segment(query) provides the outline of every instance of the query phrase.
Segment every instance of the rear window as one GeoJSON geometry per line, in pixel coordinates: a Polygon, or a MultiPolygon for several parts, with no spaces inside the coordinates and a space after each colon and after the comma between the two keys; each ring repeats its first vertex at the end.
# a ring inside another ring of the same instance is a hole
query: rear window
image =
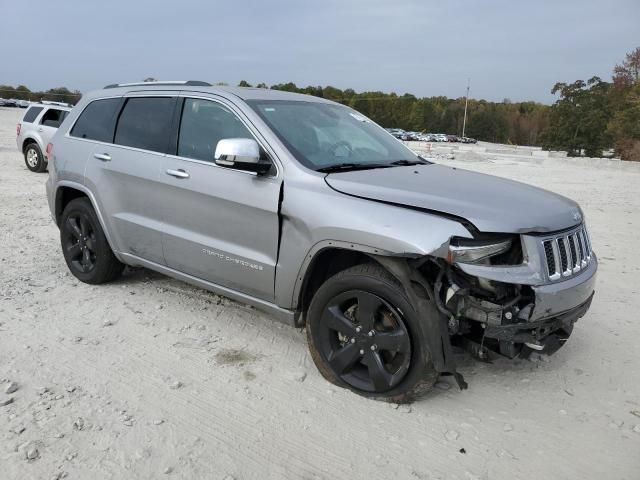
{"type": "Polygon", "coordinates": [[[116,129],[115,140],[116,144],[164,153],[167,149],[171,127],[172,117],[175,99],[171,97],[143,97],[141,98],[129,98],[126,103],[119,117],[116,129]]]}
{"type": "Polygon", "coordinates": [[[77,137],[111,143],[113,140],[113,133],[115,116],[121,101],[121,98],[108,98],[110,99],[95,100],[88,105],[79,117],[71,131],[70,135],[77,137]]]}
{"type": "Polygon", "coordinates": [[[24,123],[32,123],[40,113],[43,109],[43,107],[30,107],[25,113],[25,114],[22,121],[24,123]]]}
{"type": "Polygon", "coordinates": [[[46,111],[42,118],[40,123],[44,126],[50,126],[48,127],[58,128],[64,119],[67,112],[63,110],[55,109],[51,108],[46,111]]]}

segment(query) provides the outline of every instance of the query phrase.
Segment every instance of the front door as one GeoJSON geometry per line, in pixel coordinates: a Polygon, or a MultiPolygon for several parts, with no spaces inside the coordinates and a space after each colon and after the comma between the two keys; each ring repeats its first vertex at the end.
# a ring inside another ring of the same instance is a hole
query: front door
{"type": "Polygon", "coordinates": [[[272,302],[274,295],[274,280],[279,234],[278,208],[281,179],[277,176],[262,176],[218,166],[214,162],[214,152],[218,141],[224,138],[255,138],[241,121],[226,105],[211,100],[186,98],[178,103],[181,109],[179,131],[177,136],[174,155],[166,155],[163,168],[165,232],[163,238],[164,254],[168,266],[178,271],[272,302]]]}

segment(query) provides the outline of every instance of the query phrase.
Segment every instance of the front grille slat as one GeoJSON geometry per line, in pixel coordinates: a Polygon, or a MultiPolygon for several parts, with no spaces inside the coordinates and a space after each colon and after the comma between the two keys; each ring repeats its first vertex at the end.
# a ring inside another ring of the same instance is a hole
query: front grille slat
{"type": "Polygon", "coordinates": [[[572,258],[571,265],[572,268],[576,266],[576,263],[577,257],[575,245],[573,241],[573,237],[574,236],[570,235],[566,237],[570,248],[571,258],[572,258]]]}
{"type": "Polygon", "coordinates": [[[563,273],[567,271],[568,267],[568,256],[564,239],[564,237],[561,237],[556,240],[560,253],[561,269],[563,273]]]}
{"type": "Polygon", "coordinates": [[[549,277],[553,276],[557,273],[554,250],[552,245],[552,241],[548,240],[548,241],[543,242],[545,253],[548,273],[549,277]]]}
{"type": "Polygon", "coordinates": [[[584,243],[582,230],[579,230],[576,235],[576,238],[578,246],[581,261],[580,262],[581,267],[585,266],[586,264],[586,256],[587,258],[586,250],[584,246],[584,243]]]}
{"type": "Polygon", "coordinates": [[[591,246],[586,227],[580,226],[579,228],[542,240],[542,253],[544,256],[543,263],[546,265],[547,273],[549,280],[554,281],[577,274],[589,264],[591,260],[591,246]]]}

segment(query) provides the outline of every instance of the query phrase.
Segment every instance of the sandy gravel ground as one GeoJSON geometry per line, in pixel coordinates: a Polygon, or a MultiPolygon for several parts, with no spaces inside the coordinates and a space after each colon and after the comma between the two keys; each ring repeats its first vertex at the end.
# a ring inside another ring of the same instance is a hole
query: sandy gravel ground
{"type": "Polygon", "coordinates": [[[325,383],[312,364],[302,331],[276,324],[264,314],[180,282],[141,269],[130,271],[116,283],[95,288],[78,282],[68,272],[60,252],[57,229],[50,219],[44,192],[45,174],[29,173],[14,143],[15,125],[23,111],[0,108],[0,406],[0,430],[0,479],[129,479],[136,478],[223,479],[331,479],[356,478],[395,479],[638,479],[640,474],[640,256],[640,168],[601,164],[581,165],[561,158],[535,162],[502,156],[457,154],[455,160],[442,157],[446,163],[533,183],[575,198],[583,205],[600,262],[597,292],[591,311],[579,322],[569,343],[553,357],[480,364],[464,356],[462,370],[471,387],[462,393],[446,378],[428,396],[410,406],[396,406],[363,399],[325,383]]]}

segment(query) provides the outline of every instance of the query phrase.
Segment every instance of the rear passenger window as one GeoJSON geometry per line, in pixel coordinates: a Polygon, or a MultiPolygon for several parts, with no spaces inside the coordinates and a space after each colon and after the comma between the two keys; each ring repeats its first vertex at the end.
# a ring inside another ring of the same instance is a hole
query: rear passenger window
{"type": "Polygon", "coordinates": [[[115,140],[116,144],[165,153],[168,145],[171,127],[174,104],[176,99],[171,97],[142,97],[128,99],[119,117],[116,129],[115,140]]]}
{"type": "Polygon", "coordinates": [[[214,162],[214,153],[219,140],[231,138],[254,138],[237,116],[225,107],[215,102],[204,100],[187,98],[184,102],[178,142],[178,156],[214,162]]]}
{"type": "Polygon", "coordinates": [[[44,126],[50,126],[48,127],[58,128],[64,118],[66,111],[51,108],[51,109],[47,110],[43,116],[40,123],[44,126]]]}
{"type": "Polygon", "coordinates": [[[96,100],[90,103],[82,113],[76,122],[70,133],[72,136],[94,140],[111,143],[113,140],[113,135],[114,123],[116,112],[121,102],[121,98],[110,98],[108,99],[96,100]]]}
{"type": "Polygon", "coordinates": [[[24,123],[32,123],[40,113],[43,109],[43,107],[30,107],[25,113],[25,114],[22,121],[24,123]]]}

